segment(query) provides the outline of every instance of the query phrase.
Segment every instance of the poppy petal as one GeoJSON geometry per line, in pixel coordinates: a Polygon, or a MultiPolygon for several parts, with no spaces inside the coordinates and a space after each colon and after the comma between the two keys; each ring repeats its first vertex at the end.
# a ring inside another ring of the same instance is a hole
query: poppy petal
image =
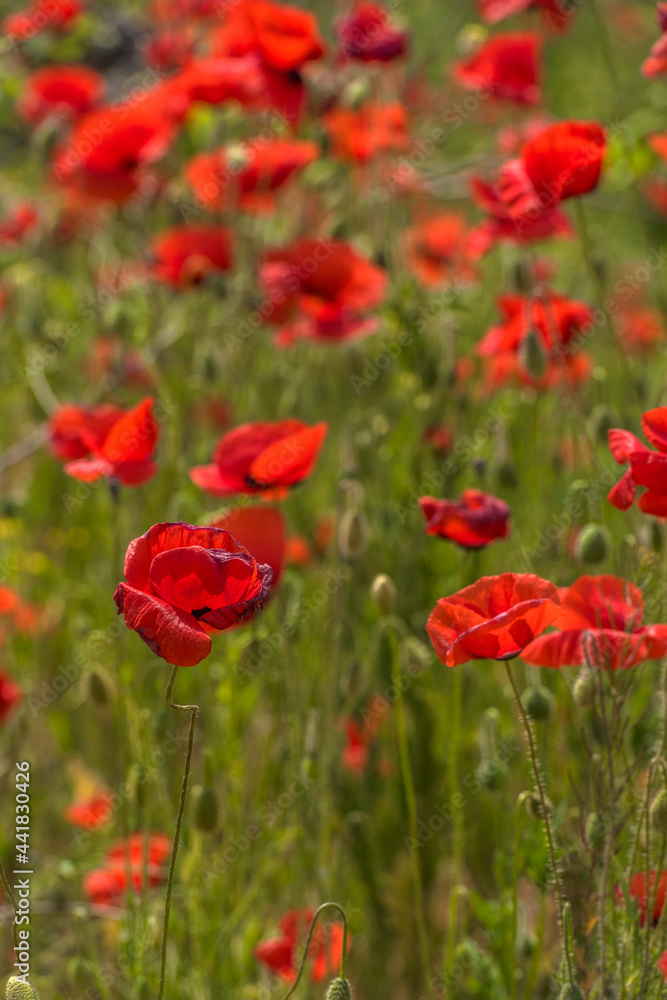
{"type": "Polygon", "coordinates": [[[119,583],[114,596],[119,614],[123,614],[127,627],[137,632],[153,652],[175,666],[194,666],[209,655],[212,641],[196,620],[186,612],[124,583],[119,583]]]}

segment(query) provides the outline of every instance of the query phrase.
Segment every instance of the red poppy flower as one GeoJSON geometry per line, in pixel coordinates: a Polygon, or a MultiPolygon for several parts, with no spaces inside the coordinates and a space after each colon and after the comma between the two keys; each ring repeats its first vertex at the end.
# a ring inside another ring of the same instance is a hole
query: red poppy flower
{"type": "Polygon", "coordinates": [[[195,43],[194,31],[190,25],[183,25],[176,28],[166,28],[153,34],[142,47],[143,56],[149,66],[160,72],[181,69],[191,62],[195,43]]]}
{"type": "Polygon", "coordinates": [[[324,240],[304,239],[287,247],[268,252],[260,272],[260,280],[271,306],[266,312],[267,321],[276,325],[289,324],[278,334],[279,344],[286,346],[296,339],[342,340],[369,334],[377,328],[377,322],[364,314],[380,303],[386,294],[387,273],[359,255],[351,246],[328,239],[324,240]]]}
{"type": "Polygon", "coordinates": [[[480,16],[485,22],[493,24],[534,7],[541,8],[547,26],[553,30],[562,30],[566,27],[568,20],[572,15],[572,11],[563,9],[563,0],[478,0],[478,5],[480,16]]]}
{"type": "Polygon", "coordinates": [[[0,220],[0,246],[18,246],[35,228],[38,221],[38,213],[34,205],[29,202],[23,202],[14,206],[12,210],[0,220]]]}
{"type": "Polygon", "coordinates": [[[532,574],[505,573],[498,576],[484,577],[450,597],[440,599],[426,623],[426,628],[436,653],[441,662],[451,667],[465,663],[472,659],[510,659],[515,657],[558,616],[560,600],[557,588],[550,582],[532,574]]]}
{"type": "Polygon", "coordinates": [[[72,406],[65,407],[55,413],[50,422],[51,447],[59,458],[73,458],[64,467],[67,474],[84,482],[94,482],[104,477],[116,479],[125,485],[138,485],[147,481],[156,473],[157,467],[152,460],[158,436],[158,426],[153,413],[153,398],[149,396],[132,409],[124,413],[113,407],[101,407],[93,410],[72,406]]]}
{"type": "Polygon", "coordinates": [[[286,553],[285,520],[281,511],[277,508],[256,506],[240,507],[233,508],[221,517],[212,522],[212,527],[224,529],[232,533],[236,540],[248,550],[258,563],[268,565],[273,573],[272,588],[276,587],[281,577],[286,553]]]}
{"type": "Polygon", "coordinates": [[[355,4],[352,10],[348,15],[337,20],[336,26],[342,57],[365,62],[389,62],[406,54],[408,48],[410,36],[409,32],[393,25],[386,9],[379,3],[362,1],[355,4]]]}
{"type": "Polygon", "coordinates": [[[84,65],[59,65],[45,67],[32,74],[27,81],[25,90],[17,104],[17,111],[31,124],[36,125],[52,115],[74,118],[87,113],[101,100],[105,89],[105,79],[97,72],[84,65]]]}
{"type": "Polygon", "coordinates": [[[171,91],[186,96],[188,106],[197,101],[213,105],[218,105],[229,100],[236,100],[244,106],[257,107],[264,89],[264,82],[259,62],[255,56],[249,55],[241,58],[224,58],[218,57],[192,62],[180,73],[173,77],[167,82],[171,91]]]}
{"type": "Polygon", "coordinates": [[[247,423],[235,428],[222,437],[214,451],[212,464],[191,468],[190,477],[197,486],[216,496],[227,496],[239,493],[258,493],[270,490],[273,496],[285,496],[289,488],[308,478],[312,472],[328,430],[326,422],[311,426],[297,420],[285,420],[272,423],[265,422],[247,423]]]}
{"type": "Polygon", "coordinates": [[[314,142],[294,140],[273,139],[268,141],[259,138],[225,149],[197,155],[186,165],[185,174],[199,202],[211,210],[219,210],[236,201],[245,210],[272,208],[274,203],[272,192],[282,187],[291,177],[317,159],[319,155],[319,148],[314,142]]]}
{"type": "Polygon", "coordinates": [[[658,969],[662,974],[665,981],[667,982],[667,950],[663,951],[656,964],[658,969]]]}
{"type": "Polygon", "coordinates": [[[360,724],[353,716],[344,720],[346,735],[346,743],[341,754],[340,763],[350,773],[358,777],[362,775],[366,769],[371,748],[376,741],[380,721],[387,705],[379,706],[379,711],[374,712],[372,705],[369,711],[363,710],[364,719],[360,724]]]}
{"type": "Polygon", "coordinates": [[[123,572],[127,582],[118,584],[114,597],[120,614],[124,614],[126,626],[136,631],[155,654],[175,666],[194,666],[209,655],[212,641],[202,625],[221,631],[247,618],[266,603],[272,578],[271,567],[259,563],[229,532],[218,528],[198,528],[181,522],[158,524],[128,546],[123,572]]]}
{"type": "Polygon", "coordinates": [[[232,268],[231,236],[228,230],[218,226],[193,225],[172,228],[161,233],[151,243],[149,253],[151,259],[148,272],[155,280],[180,288],[184,288],[199,285],[207,275],[217,272],[226,272],[232,268]]]}
{"type": "Polygon", "coordinates": [[[520,104],[534,104],[541,98],[540,83],[541,72],[539,62],[542,40],[536,33],[516,33],[499,34],[485,42],[472,55],[453,65],[452,72],[453,78],[464,87],[475,90],[485,90],[496,98],[520,104]]]}
{"type": "Polygon", "coordinates": [[[647,491],[639,497],[639,507],[645,513],[660,517],[667,517],[667,407],[660,407],[645,412],[642,417],[642,429],[649,442],[659,450],[654,452],[628,431],[612,429],[607,433],[611,453],[618,464],[629,464],[629,468],[608,495],[608,500],[620,510],[625,510],[632,506],[636,498],[636,486],[645,486],[647,491]]]}
{"type": "Polygon", "coordinates": [[[0,723],[4,723],[8,717],[21,700],[23,696],[21,690],[11,677],[2,670],[0,670],[0,723]]]}
{"type": "Polygon", "coordinates": [[[32,6],[23,11],[19,11],[6,17],[2,22],[0,29],[5,36],[12,42],[21,42],[29,40],[44,31],[49,30],[62,30],[68,27],[83,11],[83,4],[77,0],[58,0],[54,3],[47,3],[42,0],[37,0],[32,6]]]}
{"type": "MultiPolygon", "coordinates": [[[[311,909],[287,911],[280,919],[279,924],[281,935],[262,942],[255,948],[255,957],[283,980],[291,982],[296,978],[296,963],[300,958],[299,949],[306,934],[314,913],[311,909]]],[[[332,922],[327,930],[321,925],[316,926],[309,949],[311,964],[311,978],[313,982],[319,982],[336,974],[342,957],[343,937],[343,926],[336,922],[332,922]]],[[[348,934],[348,948],[350,943],[350,938],[348,934]]]]}
{"type": "Polygon", "coordinates": [[[171,841],[167,835],[159,833],[137,833],[131,835],[126,843],[121,841],[113,845],[107,852],[102,866],[88,873],[84,878],[83,885],[85,894],[94,904],[106,906],[117,906],[122,904],[123,897],[130,887],[137,893],[148,887],[157,887],[164,882],[166,875],[166,863],[171,851],[171,841]],[[147,880],[144,884],[144,873],[145,869],[147,873],[147,880]],[[131,879],[128,886],[128,871],[131,879]]]}
{"type": "MultiPolygon", "coordinates": [[[[15,589],[7,585],[0,585],[0,616],[7,621],[11,628],[24,633],[34,632],[38,619],[36,608],[22,599],[15,589]]],[[[6,640],[6,631],[3,627],[0,631],[0,644],[6,640]]],[[[6,693],[9,695],[9,688],[6,693]]]]}
{"type": "Polygon", "coordinates": [[[667,653],[667,625],[642,626],[643,600],[641,590],[627,581],[610,575],[582,576],[568,588],[561,591],[561,615],[556,623],[559,631],[539,637],[523,651],[522,658],[531,665],[556,668],[568,665],[580,665],[586,663],[611,669],[627,669],[646,659],[658,659],[667,653]]]}
{"type": "Polygon", "coordinates": [[[552,238],[570,238],[574,233],[566,216],[557,207],[545,208],[540,211],[530,211],[522,215],[512,214],[501,198],[497,187],[474,176],[471,180],[471,190],[474,201],[491,217],[479,226],[469,232],[467,252],[474,258],[484,255],[499,242],[509,242],[521,245],[526,245],[552,238]]]}
{"type": "Polygon", "coordinates": [[[405,150],[409,144],[409,137],[407,127],[407,114],[405,108],[400,103],[384,104],[370,101],[358,110],[337,108],[324,115],[324,123],[331,141],[333,155],[348,160],[363,163],[390,153],[405,150]]]}
{"type": "MultiPolygon", "coordinates": [[[[650,870],[648,883],[649,889],[649,897],[652,898],[655,890],[655,901],[652,916],[652,923],[654,927],[660,918],[667,894],[667,871],[661,871],[658,881],[657,890],[655,888],[657,870],[650,870]]],[[[631,899],[636,899],[639,910],[639,922],[641,927],[645,926],[647,909],[646,872],[632,874],[629,893],[631,899]]]]}
{"type": "Polygon", "coordinates": [[[313,558],[310,546],[305,536],[297,534],[291,536],[286,540],[285,555],[285,559],[288,563],[299,566],[304,566],[310,564],[313,558]]]}
{"type": "Polygon", "coordinates": [[[641,72],[643,76],[649,79],[654,79],[661,75],[667,71],[667,34],[663,34],[652,46],[647,57],[641,65],[641,72]]]}
{"type": "Polygon", "coordinates": [[[448,454],[452,449],[454,442],[454,433],[450,428],[444,425],[431,425],[425,429],[421,439],[428,444],[437,452],[441,454],[448,454]]]}
{"type": "Polygon", "coordinates": [[[618,314],[618,334],[625,350],[630,354],[641,354],[651,350],[658,344],[665,339],[665,329],[662,311],[648,307],[632,307],[621,307],[618,314]]]}
{"type": "Polygon", "coordinates": [[[111,817],[113,810],[113,798],[109,792],[101,792],[87,799],[75,802],[66,808],[64,813],[65,819],[73,825],[88,831],[93,831],[105,826],[111,817]]]}
{"type": "Polygon", "coordinates": [[[439,213],[426,221],[411,227],[404,235],[404,245],[408,264],[416,274],[422,284],[428,287],[435,287],[456,277],[468,279],[472,278],[472,270],[466,263],[466,243],[465,220],[462,215],[455,213],[439,213]]]}
{"type": "Polygon", "coordinates": [[[501,171],[498,191],[511,216],[522,216],[554,206],[566,199],[588,193],[597,186],[606,149],[607,141],[603,127],[596,122],[564,121],[548,127],[523,145],[520,157],[505,164],[501,171]]]}
{"type": "Polygon", "coordinates": [[[419,503],[426,520],[426,530],[428,534],[450,540],[465,548],[476,549],[484,547],[495,540],[507,538],[510,532],[510,508],[504,501],[482,491],[474,489],[465,489],[459,501],[441,500],[431,497],[420,497],[419,503]]]}

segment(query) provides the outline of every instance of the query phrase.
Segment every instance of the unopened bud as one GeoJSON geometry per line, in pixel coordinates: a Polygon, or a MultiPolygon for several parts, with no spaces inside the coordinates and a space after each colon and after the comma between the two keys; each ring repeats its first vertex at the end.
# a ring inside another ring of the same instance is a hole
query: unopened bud
{"type": "Polygon", "coordinates": [[[352,996],[352,990],[350,982],[347,979],[339,977],[332,981],[325,996],[325,1000],[351,1000],[352,996]]]}
{"type": "Polygon", "coordinates": [[[535,721],[544,721],[548,719],[553,710],[554,698],[551,692],[543,685],[536,685],[526,688],[523,694],[523,698],[524,706],[529,717],[535,721]]]}
{"type": "Polygon", "coordinates": [[[497,473],[498,480],[501,485],[510,489],[515,488],[518,484],[518,473],[515,463],[508,459],[506,459],[498,466],[497,473]]]}
{"type": "Polygon", "coordinates": [[[36,987],[29,982],[15,976],[11,976],[7,982],[5,989],[5,1000],[40,1000],[40,995],[36,987]]]}
{"type": "Polygon", "coordinates": [[[650,816],[651,822],[655,830],[663,835],[667,835],[667,790],[663,789],[657,795],[653,801],[650,810],[650,816]]]}
{"type": "Polygon", "coordinates": [[[350,509],[344,513],[340,525],[338,539],[340,552],[345,558],[354,559],[363,555],[366,551],[368,544],[368,525],[364,514],[358,510],[350,509]]]}
{"type": "Polygon", "coordinates": [[[210,786],[205,786],[201,790],[197,799],[195,809],[195,826],[200,830],[206,832],[211,832],[215,830],[218,822],[218,806],[217,797],[214,789],[210,786]]]}
{"type": "Polygon", "coordinates": [[[534,379],[539,380],[545,375],[548,365],[548,358],[538,331],[531,327],[521,341],[519,348],[519,362],[522,368],[534,379]]]}
{"type": "Polygon", "coordinates": [[[382,573],[377,575],[372,582],[370,589],[370,594],[371,598],[383,615],[388,615],[392,613],[395,607],[397,594],[395,585],[388,575],[382,573]]]}
{"type": "MultiPolygon", "coordinates": [[[[542,801],[539,795],[533,792],[528,800],[532,812],[535,817],[542,820],[544,817],[542,801]]],[[[549,798],[545,796],[545,804],[548,817],[554,814],[554,808],[553,804],[549,798]]]]}
{"type": "Polygon", "coordinates": [[[589,667],[583,667],[580,671],[575,681],[573,689],[573,697],[578,706],[582,708],[590,708],[594,702],[595,694],[595,680],[593,670],[589,667]]]}
{"type": "Polygon", "coordinates": [[[597,812],[592,812],[587,818],[585,830],[586,834],[586,838],[594,854],[599,855],[604,849],[606,834],[606,824],[603,816],[597,812]]]}
{"type": "Polygon", "coordinates": [[[611,540],[608,530],[602,525],[590,523],[582,528],[577,537],[574,548],[574,556],[577,561],[585,566],[601,564],[609,553],[611,540]]]}

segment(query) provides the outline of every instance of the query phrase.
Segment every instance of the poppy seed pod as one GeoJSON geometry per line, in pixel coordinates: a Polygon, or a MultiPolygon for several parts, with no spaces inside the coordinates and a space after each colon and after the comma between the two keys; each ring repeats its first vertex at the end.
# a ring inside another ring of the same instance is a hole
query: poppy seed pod
{"type": "Polygon", "coordinates": [[[523,700],[526,711],[530,718],[534,721],[544,721],[548,719],[552,713],[554,702],[554,698],[551,692],[547,688],[542,685],[535,685],[527,688],[523,694],[523,700]]]}
{"type": "Polygon", "coordinates": [[[650,808],[650,817],[653,828],[659,833],[664,835],[667,834],[667,790],[662,789],[655,798],[650,808]]]}
{"type": "MultiPolygon", "coordinates": [[[[544,819],[542,804],[542,802],[538,794],[532,793],[528,800],[531,811],[536,819],[544,819]]],[[[548,797],[545,797],[545,803],[547,815],[552,816],[554,812],[554,805],[548,797]]]]}
{"type": "Polygon", "coordinates": [[[350,982],[347,979],[339,977],[331,982],[325,996],[325,1000],[351,1000],[352,996],[352,990],[350,982]]]}
{"type": "Polygon", "coordinates": [[[519,349],[519,362],[522,368],[534,379],[540,379],[545,375],[548,365],[548,358],[543,346],[541,338],[538,331],[534,328],[530,328],[521,342],[519,349]]]}
{"type": "Polygon", "coordinates": [[[592,523],[588,523],[581,530],[577,536],[574,548],[574,556],[577,561],[585,566],[598,564],[604,561],[609,553],[611,540],[608,530],[602,525],[592,523]]]}
{"type": "Polygon", "coordinates": [[[581,669],[575,681],[573,689],[573,696],[575,701],[580,708],[590,708],[594,702],[595,694],[595,681],[593,671],[587,666],[581,669]]]}
{"type": "Polygon", "coordinates": [[[603,816],[597,812],[593,812],[587,817],[585,830],[586,832],[586,838],[594,854],[601,854],[604,848],[606,833],[606,824],[603,816]]]}
{"type": "Polygon", "coordinates": [[[393,611],[395,607],[397,594],[395,585],[388,575],[382,573],[377,575],[372,582],[370,589],[370,594],[371,598],[383,615],[390,615],[393,611]]]}
{"type": "Polygon", "coordinates": [[[11,976],[7,982],[5,989],[5,1000],[40,1000],[40,995],[36,987],[29,982],[15,976],[11,976]]]}
{"type": "Polygon", "coordinates": [[[345,512],[340,523],[338,538],[339,550],[344,557],[350,559],[358,558],[364,555],[368,546],[368,523],[362,511],[351,509],[345,512]]]}

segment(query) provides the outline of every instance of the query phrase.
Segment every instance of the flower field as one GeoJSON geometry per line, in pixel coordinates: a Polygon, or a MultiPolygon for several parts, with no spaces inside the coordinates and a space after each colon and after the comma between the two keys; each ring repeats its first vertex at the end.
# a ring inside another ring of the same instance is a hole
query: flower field
{"type": "Polygon", "coordinates": [[[288,996],[334,1000],[660,1000],[667,991],[667,224],[667,4],[629,0],[302,0],[33,0],[6,0],[0,11],[0,731],[0,971],[5,1000],[287,1000],[288,996]]]}

